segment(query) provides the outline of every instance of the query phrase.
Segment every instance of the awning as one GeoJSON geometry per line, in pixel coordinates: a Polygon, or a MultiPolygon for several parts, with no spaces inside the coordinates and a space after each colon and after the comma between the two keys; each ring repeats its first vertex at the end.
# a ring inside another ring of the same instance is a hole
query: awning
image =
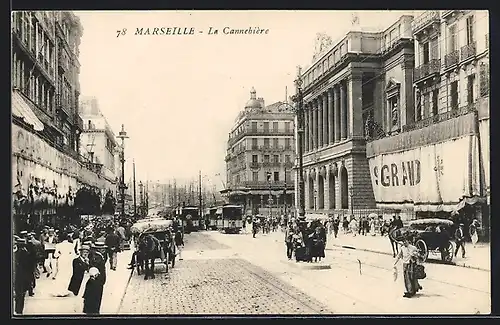
{"type": "Polygon", "coordinates": [[[29,105],[23,97],[19,94],[19,90],[15,89],[12,92],[12,114],[23,119],[27,123],[33,126],[34,130],[38,131],[42,131],[44,128],[44,124],[40,121],[32,110],[29,105]]]}

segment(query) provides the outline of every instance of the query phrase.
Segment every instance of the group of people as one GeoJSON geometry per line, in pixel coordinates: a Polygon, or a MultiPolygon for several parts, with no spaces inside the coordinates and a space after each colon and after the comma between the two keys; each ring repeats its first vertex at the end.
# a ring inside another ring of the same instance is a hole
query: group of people
{"type": "Polygon", "coordinates": [[[325,257],[325,250],[327,238],[326,230],[325,226],[318,221],[300,221],[296,220],[288,223],[285,233],[286,254],[288,259],[291,260],[294,255],[296,262],[302,261],[307,262],[316,262],[321,261],[321,259],[325,257]]]}
{"type": "Polygon", "coordinates": [[[260,231],[262,231],[262,234],[269,234],[270,232],[274,232],[278,231],[280,225],[285,222],[286,218],[282,217],[272,217],[268,216],[264,217],[256,216],[247,222],[251,223],[253,237],[255,238],[256,234],[260,231]]]}
{"type": "Polygon", "coordinates": [[[25,230],[14,236],[14,280],[15,314],[23,314],[26,292],[30,296],[35,296],[36,281],[43,275],[54,283],[50,286],[53,297],[63,297],[76,296],[80,294],[84,278],[87,277],[86,286],[82,296],[84,300],[83,312],[87,314],[98,314],[100,309],[103,291],[106,280],[106,264],[109,260],[111,270],[116,270],[117,256],[126,237],[123,225],[110,224],[104,233],[90,223],[85,228],[67,227],[60,231],[48,226],[44,227],[39,234],[25,230]],[[68,229],[73,229],[69,233],[68,229]]]}

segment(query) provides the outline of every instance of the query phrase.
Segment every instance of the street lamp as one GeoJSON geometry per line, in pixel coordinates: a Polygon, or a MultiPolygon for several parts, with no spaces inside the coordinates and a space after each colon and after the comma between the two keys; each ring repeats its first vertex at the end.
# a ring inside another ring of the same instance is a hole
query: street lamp
{"type": "Polygon", "coordinates": [[[295,103],[295,107],[286,103],[281,104],[284,106],[288,106],[284,109],[288,109],[296,113],[297,119],[297,130],[298,152],[297,151],[298,159],[298,167],[299,179],[298,190],[299,194],[298,211],[299,216],[302,220],[305,216],[305,184],[303,172],[303,147],[304,125],[304,114],[303,101],[302,84],[301,67],[299,66],[297,70],[297,77],[294,82],[296,87],[296,94],[292,98],[293,102],[295,103]]]}
{"type": "Polygon", "coordinates": [[[124,129],[124,124],[122,124],[122,128],[117,137],[117,138],[121,139],[121,144],[122,148],[121,155],[121,179],[119,187],[121,199],[123,201],[121,202],[122,208],[122,217],[126,216],[125,215],[125,191],[127,187],[125,183],[125,174],[124,170],[125,158],[124,147],[125,139],[128,138],[126,131],[124,129]]]}
{"type": "Polygon", "coordinates": [[[316,211],[316,207],[317,193],[318,192],[317,189],[314,189],[314,211],[316,211]]]}
{"type": "Polygon", "coordinates": [[[353,195],[354,197],[353,187],[351,186],[349,186],[349,190],[348,188],[350,199],[350,203],[351,219],[354,215],[353,210],[353,195]]]}

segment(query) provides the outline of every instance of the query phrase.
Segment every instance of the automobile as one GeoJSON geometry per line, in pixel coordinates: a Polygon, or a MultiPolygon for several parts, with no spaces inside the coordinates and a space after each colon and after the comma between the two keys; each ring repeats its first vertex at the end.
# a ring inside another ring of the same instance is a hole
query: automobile
{"type": "Polygon", "coordinates": [[[423,219],[411,220],[406,227],[394,230],[389,234],[396,242],[401,242],[405,234],[412,233],[413,243],[419,251],[423,261],[427,261],[429,254],[440,255],[442,261],[447,262],[452,262],[454,254],[455,244],[450,234],[455,222],[450,220],[435,218],[429,218],[427,219],[423,219]]]}

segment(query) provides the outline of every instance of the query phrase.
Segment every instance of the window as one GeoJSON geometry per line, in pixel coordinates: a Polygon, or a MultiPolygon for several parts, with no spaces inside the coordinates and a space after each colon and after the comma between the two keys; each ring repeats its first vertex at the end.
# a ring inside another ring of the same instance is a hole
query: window
{"type": "Polygon", "coordinates": [[[426,64],[429,63],[430,58],[429,57],[430,52],[429,51],[429,44],[430,43],[426,42],[422,44],[421,50],[422,64],[426,64]]]}
{"type": "Polygon", "coordinates": [[[474,89],[475,75],[471,75],[467,77],[467,102],[468,104],[472,104],[474,101],[474,89]]]}
{"type": "Polygon", "coordinates": [[[279,172],[274,172],[274,180],[275,182],[279,182],[279,172]]]}
{"type": "Polygon", "coordinates": [[[399,111],[398,96],[393,96],[388,99],[388,100],[390,112],[390,120],[391,118],[389,125],[391,125],[391,129],[393,127],[397,127],[399,124],[399,111]]]}
{"type": "Polygon", "coordinates": [[[290,138],[285,138],[285,149],[290,149],[291,147],[291,142],[290,138]]]}
{"type": "Polygon", "coordinates": [[[285,155],[285,162],[289,163],[291,160],[291,156],[289,155],[285,155]]]}
{"type": "Polygon", "coordinates": [[[264,163],[269,163],[270,161],[270,156],[268,155],[264,155],[264,163]]]}
{"type": "Polygon", "coordinates": [[[257,149],[258,147],[258,142],[257,138],[252,138],[252,149],[257,149]]]}
{"type": "Polygon", "coordinates": [[[251,129],[253,132],[257,132],[257,122],[251,122],[251,129]]]}
{"type": "Polygon", "coordinates": [[[273,162],[276,164],[280,163],[279,162],[279,155],[273,155],[273,162]]]}
{"type": "Polygon", "coordinates": [[[420,92],[417,92],[416,99],[415,119],[415,121],[420,121],[422,118],[422,103],[423,97],[420,92]]]}
{"type": "Polygon", "coordinates": [[[254,182],[258,182],[258,172],[253,172],[252,175],[252,181],[254,182]]]}
{"type": "Polygon", "coordinates": [[[285,122],[285,130],[286,132],[290,132],[291,130],[291,123],[289,122],[285,122]]]}
{"type": "Polygon", "coordinates": [[[430,108],[430,95],[429,93],[425,93],[423,96],[423,108],[421,114],[423,119],[427,118],[429,116],[430,108]]]}
{"type": "Polygon", "coordinates": [[[278,148],[279,144],[278,138],[273,138],[273,146],[274,148],[278,148]]]}
{"type": "Polygon", "coordinates": [[[273,122],[273,130],[274,132],[278,132],[278,122],[273,122]]]}
{"type": "Polygon", "coordinates": [[[458,107],[458,83],[459,82],[455,81],[451,83],[450,87],[451,105],[451,109],[457,109],[458,107]]]}
{"type": "Polygon", "coordinates": [[[265,148],[269,148],[270,146],[270,139],[268,138],[264,138],[264,146],[265,148]]]}
{"type": "Polygon", "coordinates": [[[285,182],[290,182],[291,180],[291,176],[290,171],[285,171],[285,182]]]}
{"type": "Polygon", "coordinates": [[[466,18],[466,29],[467,45],[471,45],[475,41],[474,38],[474,16],[472,15],[466,18]]]}
{"type": "Polygon", "coordinates": [[[480,95],[481,97],[488,96],[489,92],[489,74],[488,65],[481,62],[479,72],[480,73],[479,77],[480,83],[479,88],[480,86],[480,95]]]}
{"type": "Polygon", "coordinates": [[[438,89],[434,89],[432,93],[432,116],[434,116],[438,115],[438,97],[439,91],[438,89]]]}
{"type": "Polygon", "coordinates": [[[252,163],[258,163],[258,155],[252,155],[252,163]]]}
{"type": "Polygon", "coordinates": [[[264,122],[263,124],[264,132],[269,132],[269,122],[264,122]]]}
{"type": "Polygon", "coordinates": [[[457,50],[458,46],[457,40],[457,36],[456,25],[453,25],[448,28],[449,40],[449,48],[448,53],[451,53],[457,50]]]}
{"type": "Polygon", "coordinates": [[[431,60],[439,59],[439,45],[438,38],[436,37],[432,39],[431,39],[429,43],[430,59],[431,60]]]}

